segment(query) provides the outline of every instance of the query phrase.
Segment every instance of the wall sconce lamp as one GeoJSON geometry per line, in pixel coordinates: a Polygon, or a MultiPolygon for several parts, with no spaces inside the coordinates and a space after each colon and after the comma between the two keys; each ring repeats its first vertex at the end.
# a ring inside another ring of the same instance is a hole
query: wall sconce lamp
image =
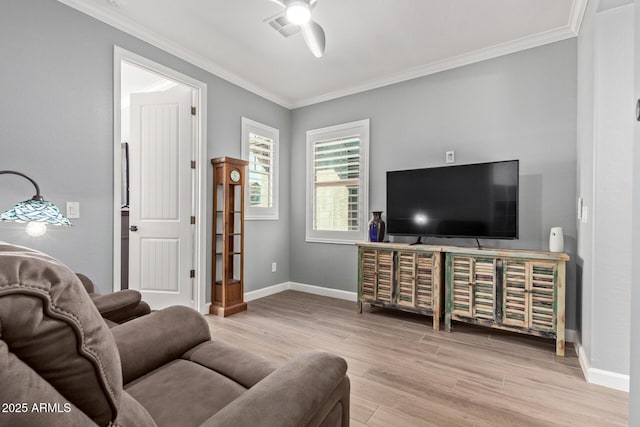
{"type": "Polygon", "coordinates": [[[0,221],[10,221],[22,223],[27,223],[26,230],[27,234],[34,237],[39,237],[46,233],[46,224],[57,225],[71,226],[70,220],[63,216],[57,206],[51,202],[45,201],[41,195],[38,184],[32,179],[23,173],[7,170],[2,170],[0,174],[11,174],[23,177],[30,181],[34,186],[36,190],[36,194],[30,199],[19,203],[0,214],[0,221]]]}

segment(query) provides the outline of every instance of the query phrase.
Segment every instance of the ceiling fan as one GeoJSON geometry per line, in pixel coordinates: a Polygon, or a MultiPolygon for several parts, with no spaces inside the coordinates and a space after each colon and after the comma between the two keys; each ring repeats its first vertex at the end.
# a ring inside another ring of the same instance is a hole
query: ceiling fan
{"type": "Polygon", "coordinates": [[[324,31],[320,25],[311,19],[311,9],[316,6],[318,0],[271,0],[284,8],[285,15],[290,23],[300,27],[304,40],[310,50],[315,57],[319,58],[323,56],[325,49],[325,35],[324,31]]]}

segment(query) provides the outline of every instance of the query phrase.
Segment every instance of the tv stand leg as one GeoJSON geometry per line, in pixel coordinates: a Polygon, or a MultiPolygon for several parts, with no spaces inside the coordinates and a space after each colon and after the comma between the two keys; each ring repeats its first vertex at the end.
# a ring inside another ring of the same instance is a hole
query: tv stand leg
{"type": "Polygon", "coordinates": [[[564,357],[565,355],[565,342],[564,338],[557,337],[556,342],[556,355],[559,356],[564,357]]]}
{"type": "Polygon", "coordinates": [[[445,331],[447,332],[451,332],[451,314],[449,313],[445,313],[445,331]]]}
{"type": "Polygon", "coordinates": [[[482,249],[482,247],[479,242],[478,238],[475,238],[478,248],[478,249],[482,249]]]}
{"type": "Polygon", "coordinates": [[[423,236],[419,236],[416,242],[410,244],[410,246],[419,245],[425,244],[421,241],[421,237],[423,236]]]}

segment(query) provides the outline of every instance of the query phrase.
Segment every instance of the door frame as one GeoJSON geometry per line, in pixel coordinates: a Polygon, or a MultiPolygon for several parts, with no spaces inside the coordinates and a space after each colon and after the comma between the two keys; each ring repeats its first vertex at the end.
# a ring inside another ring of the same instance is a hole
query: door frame
{"type": "Polygon", "coordinates": [[[205,83],[115,45],[114,46],[113,78],[114,98],[113,112],[114,122],[113,136],[114,134],[113,214],[113,292],[121,290],[120,276],[121,272],[121,136],[121,65],[123,61],[185,85],[192,89],[193,105],[198,109],[193,124],[192,154],[196,164],[195,174],[192,174],[192,215],[196,215],[196,221],[191,242],[192,250],[193,267],[196,272],[194,281],[193,298],[194,308],[203,314],[208,312],[206,300],[206,189],[206,167],[207,151],[206,147],[207,87],[205,83]]]}

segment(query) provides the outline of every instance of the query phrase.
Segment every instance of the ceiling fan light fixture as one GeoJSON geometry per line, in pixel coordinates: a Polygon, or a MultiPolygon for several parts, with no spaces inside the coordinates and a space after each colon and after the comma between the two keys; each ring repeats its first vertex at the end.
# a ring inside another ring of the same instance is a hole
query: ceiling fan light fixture
{"type": "Polygon", "coordinates": [[[286,16],[289,21],[293,24],[298,25],[302,25],[310,21],[311,15],[309,0],[290,0],[286,5],[286,16]]]}

